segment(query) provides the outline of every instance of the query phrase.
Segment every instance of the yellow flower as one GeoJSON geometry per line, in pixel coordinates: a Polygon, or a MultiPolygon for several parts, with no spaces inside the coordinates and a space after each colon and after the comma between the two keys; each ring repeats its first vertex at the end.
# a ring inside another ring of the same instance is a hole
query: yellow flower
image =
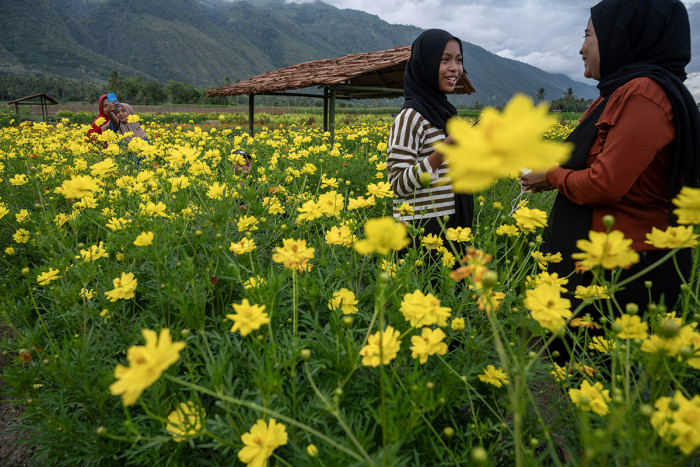
{"type": "Polygon", "coordinates": [[[239,331],[242,336],[245,336],[258,329],[264,324],[268,324],[270,320],[268,316],[264,311],[266,307],[265,305],[251,305],[247,299],[243,299],[242,304],[232,304],[233,309],[237,312],[234,314],[227,314],[226,317],[235,322],[231,329],[231,332],[239,331]]]}
{"type": "Polygon", "coordinates": [[[237,222],[237,227],[239,232],[253,231],[258,230],[258,220],[253,216],[242,216],[237,222]]]}
{"type": "Polygon", "coordinates": [[[527,309],[531,311],[531,316],[543,327],[552,332],[558,331],[564,324],[566,319],[570,318],[572,314],[570,310],[570,300],[561,298],[561,293],[559,287],[555,285],[545,284],[534,289],[526,290],[526,297],[523,303],[527,309]]]}
{"type": "Polygon", "coordinates": [[[172,342],[169,329],[162,329],[159,337],[154,330],[145,329],[141,331],[146,342],[145,346],[135,345],[130,347],[127,351],[127,356],[130,366],[126,367],[120,364],[116,366],[114,374],[118,380],[110,386],[110,394],[115,395],[121,395],[124,406],[132,406],[137,400],[143,391],[158,380],[163,371],[179,359],[179,351],[186,346],[184,342],[172,342]]]}
{"type": "Polygon", "coordinates": [[[225,184],[221,184],[217,182],[215,182],[210,185],[206,194],[208,198],[213,199],[221,200],[226,194],[226,188],[227,188],[225,184]]]}
{"type": "Polygon", "coordinates": [[[451,323],[451,329],[458,332],[464,330],[466,326],[464,318],[454,318],[451,323]]]}
{"type": "Polygon", "coordinates": [[[0,203],[0,219],[2,218],[10,212],[6,205],[4,203],[0,203]]]}
{"type": "Polygon", "coordinates": [[[587,411],[592,411],[601,416],[605,415],[609,412],[609,408],[607,404],[611,399],[609,395],[609,390],[604,389],[600,382],[596,382],[592,387],[587,380],[584,380],[580,389],[569,389],[569,395],[572,401],[580,410],[587,411]]]}
{"type": "Polygon", "coordinates": [[[127,123],[135,123],[140,121],[140,119],[138,115],[136,114],[132,114],[127,116],[127,123]]]}
{"type": "Polygon", "coordinates": [[[597,351],[601,353],[606,354],[612,352],[615,348],[615,342],[610,340],[606,340],[606,339],[600,336],[593,336],[592,340],[589,344],[589,348],[597,351]]]}
{"type": "Polygon", "coordinates": [[[95,261],[101,258],[108,258],[109,254],[106,250],[104,246],[102,241],[97,245],[93,245],[85,249],[80,249],[80,255],[82,258],[83,262],[88,262],[95,261]]]}
{"type": "Polygon", "coordinates": [[[244,446],[238,453],[238,459],[242,462],[251,467],[264,467],[267,463],[267,459],[271,456],[273,451],[278,447],[286,444],[288,439],[285,425],[276,422],[275,418],[271,418],[268,425],[264,420],[258,420],[248,432],[242,435],[241,439],[244,446]]]}
{"type": "Polygon", "coordinates": [[[28,219],[30,218],[30,214],[26,209],[22,209],[19,213],[15,214],[16,220],[18,223],[28,219]]]}
{"type": "Polygon", "coordinates": [[[409,204],[405,202],[401,204],[399,208],[399,212],[401,216],[410,216],[414,215],[414,208],[410,205],[409,204]]]}
{"type": "Polygon", "coordinates": [[[135,296],[134,292],[137,286],[137,281],[135,278],[133,273],[121,273],[120,277],[113,280],[114,289],[105,293],[105,296],[109,301],[114,302],[120,299],[131,299],[135,296]]]}
{"type": "Polygon", "coordinates": [[[429,234],[421,238],[421,243],[426,249],[430,250],[434,249],[438,249],[443,246],[443,242],[442,238],[433,234],[429,234]]]}
{"type": "Polygon", "coordinates": [[[502,224],[496,230],[496,234],[500,236],[507,236],[511,237],[518,236],[519,232],[519,229],[515,226],[514,225],[502,224]]]}
{"type": "Polygon", "coordinates": [[[367,208],[376,205],[376,200],[374,196],[370,196],[365,199],[365,198],[361,196],[357,198],[349,198],[348,201],[347,210],[353,210],[363,208],[367,208]]]}
{"type": "Polygon", "coordinates": [[[140,203],[139,209],[141,213],[151,217],[169,217],[166,213],[166,205],[162,202],[155,203],[148,201],[145,205],[140,203]]]}
{"type": "Polygon", "coordinates": [[[8,247],[4,250],[7,255],[11,255],[14,254],[15,251],[13,247],[8,247]]]}
{"type": "Polygon", "coordinates": [[[492,365],[488,365],[484,370],[483,374],[479,374],[478,377],[480,381],[490,384],[498,388],[508,384],[508,379],[506,374],[501,367],[497,369],[492,365]]]}
{"type": "Polygon", "coordinates": [[[307,454],[311,457],[317,457],[318,455],[318,448],[313,444],[309,444],[307,447],[307,454]]]}
{"type": "Polygon", "coordinates": [[[619,317],[615,318],[615,323],[621,326],[622,330],[618,333],[617,337],[621,339],[640,339],[645,340],[648,336],[648,326],[646,322],[642,322],[641,318],[636,315],[623,314],[619,317]]]}
{"type": "Polygon", "coordinates": [[[454,256],[450,251],[443,247],[442,250],[442,254],[441,261],[443,265],[447,268],[452,268],[456,262],[456,258],[454,256]]]}
{"type": "Polygon", "coordinates": [[[145,247],[151,245],[153,241],[154,237],[154,233],[150,231],[148,232],[143,232],[138,235],[133,243],[136,246],[141,247],[145,247]]]}
{"type": "Polygon", "coordinates": [[[538,266],[541,270],[546,270],[548,263],[558,263],[562,261],[562,257],[561,253],[557,253],[553,255],[549,252],[545,254],[539,251],[534,251],[531,255],[536,262],[538,266]]]}
{"type": "Polygon", "coordinates": [[[653,226],[651,233],[646,234],[646,243],[650,244],[657,248],[664,249],[668,249],[688,247],[693,247],[698,244],[698,235],[693,232],[693,226],[676,226],[678,227],[669,226],[664,232],[653,226]]]}
{"type": "Polygon", "coordinates": [[[447,129],[455,144],[439,146],[449,164],[449,173],[454,191],[472,193],[485,189],[494,183],[498,178],[507,176],[523,167],[527,167],[536,171],[545,170],[553,165],[566,161],[570,157],[571,144],[544,141],[541,136],[556,123],[555,117],[549,115],[546,105],[533,106],[532,101],[529,97],[520,94],[513,97],[501,113],[492,108],[485,109],[481,114],[478,124],[473,126],[460,118],[452,118],[447,125],[447,129]]]}
{"type": "Polygon", "coordinates": [[[421,336],[413,336],[411,339],[412,347],[411,345],[412,357],[413,359],[419,358],[420,365],[426,363],[429,356],[434,354],[443,355],[447,352],[447,344],[442,341],[446,336],[444,332],[440,329],[431,330],[430,328],[424,327],[422,330],[421,336]]]}
{"type": "Polygon", "coordinates": [[[308,261],[314,257],[315,248],[306,247],[306,241],[302,239],[283,239],[283,247],[275,247],[275,252],[272,257],[274,262],[281,263],[288,269],[293,269],[299,272],[310,270],[310,265],[308,261]]]}
{"type": "Polygon", "coordinates": [[[91,167],[91,175],[96,177],[100,177],[106,175],[107,173],[116,171],[117,167],[112,158],[108,157],[102,161],[98,162],[91,167]]]}
{"type": "Polygon", "coordinates": [[[191,437],[196,435],[202,431],[203,421],[206,415],[205,410],[191,401],[180,403],[177,408],[168,415],[168,423],[165,429],[172,435],[174,442],[181,442],[186,440],[191,437]]]}
{"type": "Polygon", "coordinates": [[[543,271],[533,278],[528,277],[527,284],[530,287],[535,288],[541,285],[545,285],[546,284],[555,286],[559,288],[560,292],[564,293],[568,290],[563,286],[568,283],[568,279],[565,277],[560,278],[557,273],[550,273],[543,271]]]}
{"type": "Polygon", "coordinates": [[[386,182],[381,181],[375,184],[369,184],[367,187],[367,195],[371,195],[377,198],[392,198],[394,194],[390,184],[386,182]]]}
{"type": "Polygon", "coordinates": [[[243,285],[246,290],[247,290],[259,287],[265,284],[266,283],[265,279],[259,276],[254,276],[246,280],[243,285]]]}
{"type": "Polygon", "coordinates": [[[318,207],[320,211],[323,215],[331,217],[338,216],[342,210],[344,206],[344,199],[343,195],[338,193],[335,191],[330,191],[319,196],[318,207]]]}
{"type": "Polygon", "coordinates": [[[689,400],[678,390],[672,397],[662,397],[657,400],[654,405],[657,410],[651,415],[650,422],[659,435],[668,443],[679,448],[686,455],[693,453],[700,445],[700,396],[695,395],[689,400]]]}
{"type": "Polygon", "coordinates": [[[351,247],[355,239],[355,238],[350,229],[347,225],[343,225],[339,226],[333,226],[330,230],[326,231],[325,238],[325,242],[330,245],[339,245],[347,247],[351,247]]]}
{"type": "Polygon", "coordinates": [[[597,299],[597,300],[608,299],[610,298],[605,287],[604,286],[594,285],[587,286],[587,287],[579,285],[576,288],[574,296],[580,300],[597,299]]]}
{"type": "Polygon", "coordinates": [[[362,365],[376,367],[382,364],[388,364],[397,354],[400,348],[399,331],[395,330],[390,325],[383,331],[379,331],[368,338],[368,344],[360,350],[360,354],[362,357],[362,365]]]}
{"type": "Polygon", "coordinates": [[[639,261],[639,254],[631,248],[632,240],[625,238],[622,232],[616,230],[609,233],[589,231],[589,240],[583,239],[577,240],[576,247],[583,252],[572,254],[572,258],[582,260],[582,268],[588,270],[597,266],[601,266],[606,269],[612,269],[620,267],[627,268],[639,261]]]}
{"type": "Polygon", "coordinates": [[[458,227],[456,228],[448,228],[446,232],[446,239],[450,241],[457,242],[469,242],[472,238],[471,232],[471,228],[467,227],[458,227]]]}
{"type": "Polygon", "coordinates": [[[358,310],[357,305],[358,301],[355,297],[354,293],[346,288],[342,288],[339,290],[334,292],[332,297],[328,304],[328,308],[331,310],[335,310],[340,309],[344,315],[357,313],[358,310]]]}
{"type": "Polygon", "coordinates": [[[232,252],[236,255],[244,254],[252,251],[256,249],[255,240],[244,237],[240,241],[235,243],[231,242],[229,249],[232,252]]]}
{"type": "Polygon", "coordinates": [[[59,270],[49,268],[48,272],[41,273],[37,278],[38,284],[41,285],[47,285],[51,282],[58,279],[59,270]]]}
{"type": "Polygon", "coordinates": [[[10,184],[14,186],[21,186],[27,183],[28,181],[27,176],[24,174],[18,174],[13,177],[9,179],[10,184]]]}
{"type": "Polygon", "coordinates": [[[80,291],[79,294],[80,297],[86,299],[86,300],[90,300],[94,297],[94,293],[93,289],[89,289],[89,290],[83,287],[80,291]]]}
{"type": "Polygon", "coordinates": [[[65,181],[57,191],[69,199],[79,199],[88,196],[93,196],[94,193],[99,190],[99,186],[97,180],[87,175],[80,175],[76,176],[71,176],[70,180],[65,181]]]}
{"type": "Polygon", "coordinates": [[[439,326],[447,326],[447,319],[451,313],[451,308],[440,306],[440,301],[430,293],[426,294],[417,289],[412,293],[405,294],[401,304],[400,309],[405,318],[413,326],[417,328],[435,324],[439,326]]]}
{"type": "Polygon", "coordinates": [[[129,224],[131,221],[128,219],[112,217],[108,221],[106,225],[110,230],[115,231],[120,230],[129,224]]]}
{"type": "Polygon", "coordinates": [[[384,217],[371,219],[366,222],[364,227],[365,233],[365,239],[355,242],[354,247],[359,254],[364,255],[375,252],[381,255],[385,255],[395,250],[399,250],[407,246],[410,242],[404,225],[395,223],[394,219],[390,217],[384,217]]]}
{"type": "Polygon", "coordinates": [[[677,196],[673,200],[673,204],[678,207],[673,212],[678,218],[678,224],[700,224],[700,188],[683,187],[677,196]]]}
{"type": "Polygon", "coordinates": [[[532,232],[538,228],[547,226],[547,212],[537,209],[532,209],[525,207],[521,207],[515,211],[512,216],[515,220],[518,227],[525,232],[532,232]]]}

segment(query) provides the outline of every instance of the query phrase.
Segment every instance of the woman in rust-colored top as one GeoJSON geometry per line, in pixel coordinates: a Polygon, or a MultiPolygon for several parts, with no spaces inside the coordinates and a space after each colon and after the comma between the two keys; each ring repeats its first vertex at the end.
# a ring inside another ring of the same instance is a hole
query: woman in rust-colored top
{"type": "MultiPolygon", "coordinates": [[[[690,28],[686,9],[679,0],[604,0],[593,7],[580,53],[584,61],[584,76],[599,80],[600,97],[595,100],[568,139],[576,144],[570,162],[545,172],[521,175],[522,187],[533,192],[551,189],[559,190],[545,234],[545,247],[552,252],[560,251],[564,259],[563,263],[550,265],[550,270],[566,276],[574,270],[571,254],[577,251],[576,240],[588,237],[588,230],[605,231],[603,217],[610,214],[615,218],[614,228],[633,240],[633,248],[640,253],[640,263],[623,272],[622,278],[635,274],[665,255],[668,251],[656,249],[646,242],[646,236],[654,227],[664,230],[674,222],[670,201],[684,185],[700,186],[700,115],[695,101],[683,84],[686,77],[685,67],[690,60],[690,28]]],[[[676,303],[682,281],[670,260],[614,295],[621,305],[632,302],[645,306],[649,292],[643,282],[652,281],[652,300],[658,302],[663,296],[669,309],[676,303]]],[[[689,275],[691,258],[688,248],[676,254],[686,280],[689,275]]],[[[569,290],[590,283],[590,275],[575,274],[570,277],[569,290]]]]}

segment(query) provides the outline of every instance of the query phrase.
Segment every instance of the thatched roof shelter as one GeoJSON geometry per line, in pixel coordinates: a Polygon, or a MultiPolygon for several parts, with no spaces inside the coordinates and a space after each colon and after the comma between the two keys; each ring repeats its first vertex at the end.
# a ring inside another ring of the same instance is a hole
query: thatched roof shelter
{"type": "Polygon", "coordinates": [[[9,105],[14,105],[17,115],[18,120],[19,118],[19,105],[40,105],[42,110],[42,116],[44,121],[47,121],[48,117],[48,111],[46,107],[48,105],[57,105],[60,103],[54,98],[46,93],[39,93],[20,98],[6,103],[9,105]]]}
{"type": "MultiPolygon", "coordinates": [[[[336,58],[305,62],[255,76],[238,83],[207,91],[207,97],[249,95],[249,122],[251,135],[253,130],[254,95],[282,95],[324,98],[324,130],[334,133],[335,99],[357,99],[399,97],[403,92],[403,77],[406,63],[411,55],[411,46],[401,46],[388,50],[351,54],[336,58]],[[323,88],[323,95],[306,93],[297,93],[289,91],[311,87],[323,88]]],[[[475,91],[464,72],[458,82],[453,93],[460,94],[470,94],[475,91]]]]}

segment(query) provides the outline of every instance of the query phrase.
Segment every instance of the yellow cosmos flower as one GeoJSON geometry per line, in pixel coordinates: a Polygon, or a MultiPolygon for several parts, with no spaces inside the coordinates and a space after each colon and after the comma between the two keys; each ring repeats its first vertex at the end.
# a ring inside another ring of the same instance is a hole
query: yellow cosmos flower
{"type": "Polygon", "coordinates": [[[381,364],[388,364],[397,354],[400,349],[399,331],[388,325],[384,331],[379,331],[368,338],[368,344],[359,351],[362,358],[362,364],[365,366],[377,367],[381,364]]]}
{"type": "Polygon", "coordinates": [[[334,292],[332,297],[328,304],[328,308],[331,310],[335,310],[340,309],[344,315],[357,313],[358,309],[357,307],[358,301],[356,298],[354,293],[346,288],[342,288],[339,290],[334,292]]]}
{"type": "Polygon", "coordinates": [[[446,232],[446,239],[450,241],[457,242],[468,242],[472,240],[472,233],[471,228],[467,227],[458,227],[456,228],[448,228],[446,232]]]}
{"type": "Polygon", "coordinates": [[[347,210],[353,210],[375,206],[376,200],[374,196],[370,196],[365,199],[365,198],[361,196],[357,198],[352,198],[348,199],[347,210]]]}
{"type": "Polygon", "coordinates": [[[410,216],[414,215],[414,210],[413,206],[409,205],[409,204],[405,202],[401,204],[399,208],[399,212],[401,216],[410,216]]]}
{"type": "Polygon", "coordinates": [[[648,336],[648,327],[647,323],[642,321],[638,315],[632,315],[624,314],[619,317],[615,318],[615,323],[621,326],[622,330],[616,335],[620,339],[640,339],[645,340],[648,336]]]}
{"type": "Polygon", "coordinates": [[[213,199],[222,200],[226,194],[227,188],[225,184],[221,184],[217,182],[215,182],[210,185],[206,194],[208,198],[213,199]]]}
{"type": "Polygon", "coordinates": [[[550,273],[543,271],[533,278],[529,276],[527,278],[526,283],[528,287],[536,288],[539,286],[548,284],[549,285],[556,286],[562,294],[568,291],[564,286],[570,281],[565,277],[560,278],[557,273],[550,273]]]}
{"type": "Polygon", "coordinates": [[[1,219],[9,213],[10,211],[4,203],[0,203],[0,219],[1,219]]]}
{"type": "Polygon", "coordinates": [[[572,254],[572,258],[582,260],[582,268],[588,270],[601,265],[604,269],[627,268],[639,261],[639,254],[631,248],[632,240],[625,238],[622,232],[616,230],[609,233],[590,231],[588,240],[584,239],[577,240],[576,246],[582,252],[572,254]]]}
{"type": "Polygon", "coordinates": [[[610,298],[605,287],[597,285],[591,285],[586,287],[578,285],[576,288],[574,296],[579,299],[584,300],[595,299],[599,300],[606,299],[610,298]]]}
{"type": "Polygon", "coordinates": [[[168,415],[168,423],[165,429],[172,435],[174,442],[182,442],[198,434],[202,431],[203,423],[206,414],[205,410],[191,401],[180,403],[177,408],[168,415]]]}
{"type": "Polygon", "coordinates": [[[242,216],[237,222],[237,227],[239,232],[243,232],[252,231],[258,230],[258,219],[253,216],[242,216]]]}
{"type": "Polygon", "coordinates": [[[16,243],[20,244],[27,243],[30,237],[30,233],[26,229],[20,228],[13,234],[13,238],[16,243]]]}
{"type": "Polygon", "coordinates": [[[127,116],[127,123],[135,123],[140,121],[140,119],[138,115],[136,114],[132,114],[127,116]]]}
{"type": "Polygon", "coordinates": [[[11,255],[14,254],[15,251],[13,247],[8,247],[4,250],[7,255],[11,255]]]}
{"type": "Polygon", "coordinates": [[[369,184],[367,187],[367,195],[371,195],[377,198],[393,198],[394,194],[390,184],[387,182],[379,182],[375,184],[369,184]]]}
{"type": "Polygon", "coordinates": [[[678,208],[673,211],[678,218],[678,224],[700,224],[700,188],[683,187],[672,202],[678,208]]]}
{"type": "Polygon", "coordinates": [[[560,288],[557,285],[545,284],[533,289],[526,291],[526,297],[523,303],[528,310],[530,310],[532,318],[536,320],[542,327],[552,332],[558,331],[564,324],[566,319],[570,318],[572,314],[570,310],[570,300],[561,298],[560,288]]]}
{"type": "Polygon", "coordinates": [[[123,228],[128,225],[131,221],[131,220],[123,218],[121,218],[111,217],[108,221],[106,225],[110,230],[115,231],[121,230],[123,228]]]}
{"type": "Polygon", "coordinates": [[[447,125],[447,130],[456,143],[449,145],[441,145],[439,149],[449,163],[448,175],[452,181],[453,191],[463,193],[473,193],[489,187],[500,177],[505,177],[523,167],[538,171],[545,170],[556,164],[564,162],[569,158],[572,147],[570,143],[547,142],[542,139],[542,135],[556,123],[556,118],[550,115],[546,105],[534,106],[531,99],[525,95],[519,94],[512,98],[501,113],[489,107],[482,112],[478,124],[473,126],[459,118],[450,119],[447,125]]]}
{"type": "Polygon", "coordinates": [[[80,297],[86,299],[86,300],[90,300],[94,297],[94,293],[93,289],[87,289],[83,287],[80,291],[79,294],[80,297]]]}
{"type": "Polygon", "coordinates": [[[596,351],[600,353],[607,354],[611,352],[615,349],[615,342],[604,338],[600,336],[594,336],[589,344],[589,348],[596,351]]]}
{"type": "Polygon", "coordinates": [[[167,206],[162,202],[155,203],[148,201],[145,205],[140,203],[139,210],[141,213],[151,217],[169,217],[166,213],[167,206]]]}
{"type": "Polygon", "coordinates": [[[41,273],[37,278],[38,284],[41,285],[47,285],[51,282],[58,279],[59,270],[49,268],[48,272],[41,273]]]}
{"type": "Polygon", "coordinates": [[[508,384],[508,379],[506,374],[502,368],[496,368],[492,365],[488,365],[484,370],[483,373],[478,375],[479,380],[486,383],[490,384],[498,388],[508,384]]]}
{"type": "Polygon", "coordinates": [[[511,237],[518,236],[520,231],[519,230],[515,225],[501,224],[496,230],[496,234],[500,236],[507,236],[511,237]]]}
{"type": "Polygon", "coordinates": [[[238,459],[245,464],[251,467],[263,467],[267,465],[267,460],[276,448],[286,444],[288,440],[288,436],[285,425],[276,422],[275,418],[271,418],[268,425],[264,420],[258,420],[248,432],[242,435],[241,439],[244,446],[238,453],[238,459]]]}
{"type": "Polygon", "coordinates": [[[465,329],[466,325],[464,318],[454,318],[452,321],[450,326],[452,330],[457,331],[457,332],[462,331],[465,329]]]}
{"type": "Polygon", "coordinates": [[[308,271],[310,268],[309,260],[314,257],[315,248],[306,247],[306,240],[300,239],[283,239],[283,247],[275,247],[275,252],[272,257],[273,261],[278,263],[282,263],[286,268],[295,270],[299,272],[308,271]]]}
{"type": "Polygon", "coordinates": [[[143,232],[138,235],[133,243],[135,246],[142,247],[150,246],[152,244],[154,237],[154,233],[150,231],[148,232],[143,232]]]}
{"type": "Polygon", "coordinates": [[[411,339],[412,347],[411,345],[412,357],[413,359],[419,358],[420,365],[426,363],[429,356],[432,355],[444,355],[447,351],[447,344],[442,341],[447,335],[440,329],[431,330],[430,328],[424,327],[420,336],[413,336],[411,339]]]}
{"type": "Polygon", "coordinates": [[[135,345],[127,349],[127,359],[130,366],[117,365],[114,374],[118,380],[110,386],[110,394],[115,395],[121,395],[124,406],[131,406],[136,402],[144,390],[152,385],[168,367],[179,359],[179,351],[185,346],[185,342],[172,342],[169,329],[162,329],[159,336],[153,330],[143,329],[142,334],[146,342],[145,346],[135,345]]]}
{"type": "Polygon", "coordinates": [[[606,415],[609,411],[608,403],[611,399],[609,394],[609,390],[603,388],[601,382],[596,382],[593,386],[585,379],[579,389],[569,389],[569,395],[573,403],[582,411],[592,411],[601,416],[606,415]]]}
{"type": "Polygon", "coordinates": [[[512,216],[515,220],[518,227],[525,232],[533,232],[538,228],[547,226],[547,212],[537,209],[532,209],[525,207],[521,207],[515,211],[512,216]]]}
{"type": "Polygon", "coordinates": [[[366,222],[364,227],[365,233],[365,239],[355,242],[354,247],[359,254],[364,255],[376,252],[381,255],[385,255],[395,250],[399,250],[407,246],[410,241],[407,235],[406,227],[402,224],[397,224],[392,217],[384,217],[371,219],[366,222]]]}
{"type": "Polygon", "coordinates": [[[429,250],[438,249],[443,247],[443,242],[442,238],[433,234],[429,234],[421,238],[421,243],[425,248],[429,250]]]}
{"type": "Polygon", "coordinates": [[[88,196],[93,196],[94,193],[99,190],[99,185],[96,179],[90,176],[84,175],[80,175],[76,176],[71,176],[71,180],[64,181],[62,185],[56,191],[69,199],[79,199],[88,196]]]}
{"type": "Polygon", "coordinates": [[[13,177],[9,179],[10,184],[14,186],[21,186],[27,183],[28,181],[27,176],[24,174],[18,174],[13,177]]]}
{"type": "Polygon", "coordinates": [[[254,276],[246,280],[243,285],[246,290],[254,289],[263,285],[267,282],[266,281],[263,277],[259,276],[254,276]]]}
{"type": "Polygon", "coordinates": [[[113,280],[114,289],[105,293],[105,296],[109,301],[114,302],[120,299],[126,300],[131,299],[135,296],[134,292],[137,286],[137,281],[135,278],[133,273],[121,273],[120,277],[113,280]]]}
{"type": "Polygon", "coordinates": [[[650,244],[661,249],[667,249],[693,247],[698,244],[698,235],[693,232],[693,226],[676,226],[678,227],[669,226],[664,232],[653,226],[651,233],[646,234],[646,243],[650,244]]]}
{"type": "Polygon", "coordinates": [[[338,216],[344,207],[344,199],[343,195],[335,191],[331,191],[320,195],[317,205],[321,213],[326,216],[331,217],[338,216]]]}
{"type": "Polygon", "coordinates": [[[80,255],[84,263],[85,262],[90,262],[95,261],[101,258],[108,258],[109,254],[105,248],[102,241],[97,245],[93,245],[85,249],[80,249],[80,255]]]}
{"type": "Polygon", "coordinates": [[[91,175],[95,177],[101,177],[111,172],[115,172],[118,169],[113,159],[109,157],[95,164],[91,168],[91,175]]]}
{"type": "Polygon", "coordinates": [[[417,289],[412,293],[405,294],[399,309],[412,326],[418,328],[435,324],[439,326],[447,326],[447,320],[451,313],[451,309],[440,305],[440,301],[430,293],[426,294],[417,289]]]}
{"type": "Polygon", "coordinates": [[[353,243],[356,239],[349,227],[346,225],[339,226],[333,226],[330,230],[326,231],[325,238],[325,242],[330,245],[339,245],[347,247],[351,247],[353,243]]]}
{"type": "Polygon", "coordinates": [[[700,396],[695,395],[689,400],[678,390],[672,397],[661,397],[654,404],[656,410],[650,418],[650,423],[664,441],[680,449],[683,454],[690,455],[700,446],[700,396]]]}
{"type": "Polygon", "coordinates": [[[21,209],[19,213],[15,214],[16,221],[19,223],[29,219],[31,217],[29,212],[25,209],[21,209]]]}
{"type": "Polygon", "coordinates": [[[269,316],[264,312],[266,305],[260,305],[250,304],[246,298],[239,304],[232,304],[233,309],[237,312],[234,314],[227,314],[226,317],[234,322],[230,332],[239,331],[243,337],[258,329],[263,325],[270,322],[269,316]]]}
{"type": "Polygon", "coordinates": [[[238,255],[247,253],[251,252],[256,249],[255,240],[244,237],[238,242],[231,242],[229,249],[234,255],[238,255]]]}

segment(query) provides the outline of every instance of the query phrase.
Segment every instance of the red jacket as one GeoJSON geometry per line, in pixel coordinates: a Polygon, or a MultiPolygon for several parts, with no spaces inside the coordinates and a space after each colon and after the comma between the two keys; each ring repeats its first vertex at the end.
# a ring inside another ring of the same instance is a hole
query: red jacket
{"type": "Polygon", "coordinates": [[[103,124],[109,122],[110,118],[106,114],[103,109],[102,102],[107,97],[106,93],[99,98],[98,105],[99,112],[98,115],[92,123],[91,125],[91,129],[88,130],[87,135],[87,141],[90,142],[93,138],[92,134],[101,134],[102,132],[101,127],[98,125],[96,123],[99,118],[103,118],[104,120],[103,124]]]}

